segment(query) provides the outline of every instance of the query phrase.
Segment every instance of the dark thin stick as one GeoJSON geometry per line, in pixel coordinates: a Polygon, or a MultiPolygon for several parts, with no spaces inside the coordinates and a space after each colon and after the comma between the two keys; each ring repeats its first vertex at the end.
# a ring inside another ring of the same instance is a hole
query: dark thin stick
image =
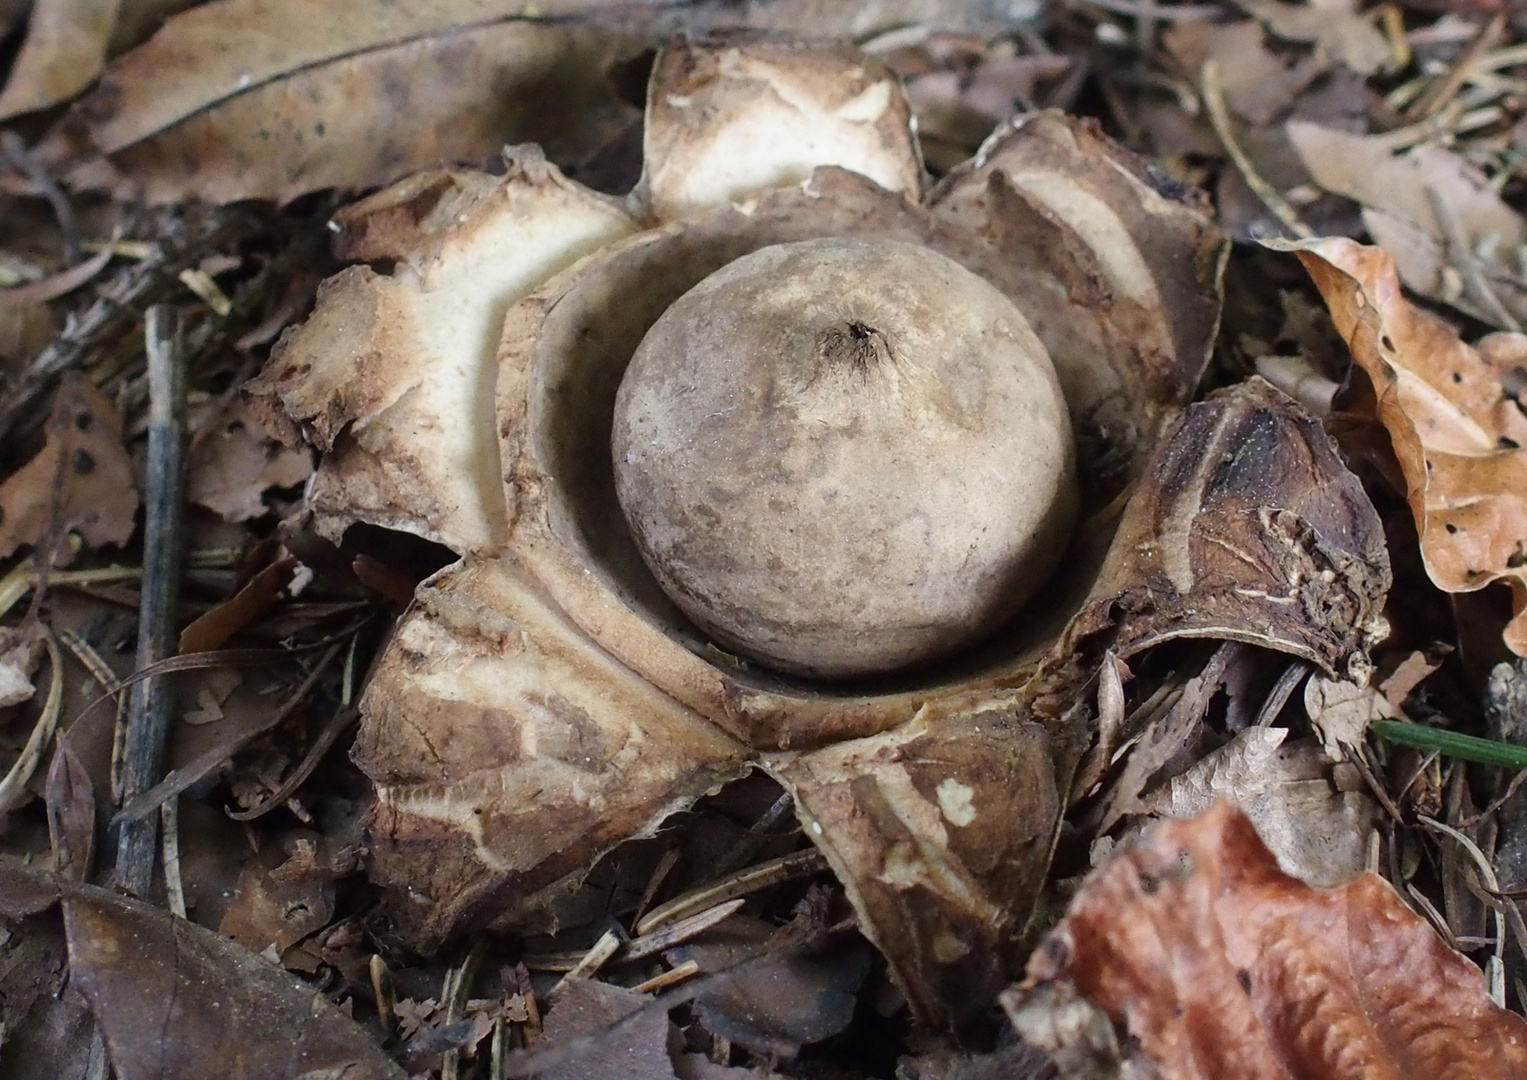
{"type": "MultiPolygon", "coordinates": [[[[178,315],[173,308],[158,304],[147,311],[145,330],[150,403],[147,462],[144,567],[136,667],[144,668],[174,654],[183,537],[185,412],[185,385],[178,315]]],[[[174,681],[156,677],[139,682],[132,688],[123,773],[123,797],[127,801],[160,781],[174,697],[174,681]]],[[[118,885],[139,896],[149,896],[158,846],[158,816],[123,823],[119,836],[115,878],[118,885]]]]}

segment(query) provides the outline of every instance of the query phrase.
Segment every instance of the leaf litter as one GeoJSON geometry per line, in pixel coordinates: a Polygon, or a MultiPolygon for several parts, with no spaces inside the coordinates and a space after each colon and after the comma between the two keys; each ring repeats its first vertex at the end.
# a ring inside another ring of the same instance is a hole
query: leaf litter
{"type": "MultiPolygon", "coordinates": [[[[1064,273],[1029,318],[1059,343],[1057,310],[1122,311],[1143,295],[1035,187],[1002,187],[1031,160],[1015,155],[963,172],[989,131],[1018,111],[1080,110],[1149,161],[1107,159],[1163,196],[1204,185],[1229,236],[1302,235],[1335,328],[1288,256],[1237,245],[1213,359],[1161,398],[1125,391],[1143,409],[1086,414],[1090,454],[1127,428],[1150,433],[1133,457],[1096,457],[1100,490],[1134,493],[1088,527],[1126,541],[1078,554],[1071,620],[1018,709],[975,703],[926,711],[918,724],[819,747],[752,749],[661,738],[695,773],[638,790],[629,771],[588,772],[597,810],[542,846],[564,857],[511,918],[424,946],[371,890],[381,850],[397,883],[458,880],[460,904],[483,903],[462,869],[510,850],[471,811],[537,804],[454,790],[434,807],[462,825],[448,845],[366,817],[399,779],[454,783],[437,762],[503,754],[491,740],[451,743],[465,716],[500,717],[506,687],[530,670],[505,647],[549,641],[544,612],[569,603],[464,563],[402,530],[481,554],[509,528],[451,459],[409,458],[418,422],[451,424],[459,397],[428,362],[378,396],[342,374],[285,418],[239,390],[342,259],[426,292],[454,216],[494,189],[504,142],[540,141],[563,174],[624,196],[641,172],[643,49],[744,16],[754,27],[846,35],[851,28],[784,0],[739,13],[701,4],[610,18],[595,5],[352,5],[331,20],[240,0],[107,6],[67,63],[55,31],[71,5],[39,3],[1,101],[52,109],[15,122],[0,180],[0,282],[21,288],[0,349],[17,389],[0,417],[10,499],[34,508],[5,574],[16,688],[0,729],[0,764],[21,756],[44,706],[31,689],[40,623],[68,630],[60,741],[7,814],[6,851],[51,861],[69,882],[106,880],[114,844],[95,824],[114,810],[111,699],[137,600],[132,471],[148,409],[136,320],[151,301],[181,305],[197,404],[182,639],[180,714],[167,781],[130,810],[163,819],[162,899],[241,944],[178,946],[230,985],[293,972],[360,1022],[335,1038],[366,1067],[441,1075],[797,1076],[828,1066],[845,1075],[956,1078],[1113,1074],[1147,1064],[1161,1076],[1200,1076],[1190,1048],[1325,1068],[1255,1025],[1199,1029],[1211,970],[1227,1001],[1289,1010],[1301,999],[1278,972],[1323,971],[1333,942],[1379,978],[1395,949],[1420,973],[1407,987],[1336,983],[1303,1035],[1350,1047],[1344,999],[1399,1029],[1416,1014],[1472,1039],[1444,1065],[1509,1076],[1515,1020],[1483,995],[1521,1009],[1520,793],[1511,773],[1369,737],[1389,723],[1517,741],[1508,612],[1434,589],[1522,583],[1511,506],[1521,355],[1481,332],[1520,324],[1522,22],[1498,5],[1291,3],[1038,5],[997,15],[980,3],[912,4],[851,32],[902,78],[953,229],[990,198],[1023,202],[1008,224],[1064,273]],[[61,373],[82,370],[120,413],[117,484],[72,501],[24,472],[57,451],[44,416],[61,373]],[[1178,927],[1206,873],[1169,873],[1187,846],[1235,881],[1217,939],[1168,935],[1170,960],[1204,977],[1172,988],[1150,981],[1162,965],[1127,951],[1138,909],[1178,927]],[[408,745],[378,774],[377,733],[362,719],[356,771],[344,750],[349,726],[392,698],[408,745]],[[995,809],[1027,824],[1017,878],[999,875],[1001,839],[963,824],[995,809]],[[1030,965],[1026,1044],[990,1005],[1030,965]],[[671,941],[642,918],[675,898],[690,912],[671,941]],[[1138,866],[1164,832],[1181,838],[1143,891],[1138,866]],[[1221,809],[1179,826],[1223,797],[1240,804],[1278,860],[1221,809]],[[1087,925],[1107,944],[1061,956],[1055,943],[1087,925]],[[119,227],[132,263],[80,244],[119,227]],[[1086,976],[1087,964],[1134,988],[1124,1004],[1086,976]],[[1132,909],[1088,891],[1113,880],[1135,889],[1132,909]],[[1400,283],[1456,321],[1461,334],[1401,297],[1400,283]],[[997,949],[961,937],[973,925],[1004,926],[997,949]],[[424,578],[415,609],[386,646],[391,618],[424,578]],[[1394,259],[1354,254],[1340,236],[1372,239],[1394,259]],[[401,183],[335,218],[340,203],[402,176],[401,183]],[[116,533],[91,533],[86,519],[112,505],[116,533]],[[1313,417],[1250,373],[1299,391],[1313,417]],[[1235,943],[1273,925],[1279,949],[1235,943]],[[445,514],[401,493],[422,491],[458,507],[445,514]],[[195,207],[252,197],[285,206],[195,207]],[[337,252],[323,250],[329,220],[342,222],[337,252]],[[937,1030],[958,1011],[962,1043],[937,1030]]],[[[147,970],[102,976],[50,905],[84,886],[6,873],[12,889],[0,1061],[49,1061],[48,1076],[142,1067],[120,1016],[161,999],[147,970]]],[[[545,710],[521,746],[528,776],[609,751],[554,700],[580,683],[536,669],[545,710]]],[[[1205,359],[1214,318],[1128,336],[1098,318],[1086,339],[1114,360],[1159,348],[1205,359]]],[[[1087,129],[1039,119],[1028,154],[1103,147],[1087,129]]],[[[649,228],[638,198],[587,202],[620,233],[649,228]]],[[[703,158],[649,182],[676,193],[708,167],[703,158]]],[[[755,691],[746,690],[730,722],[758,724],[755,691]]],[[[189,1003],[166,1031],[204,1021],[189,1003]]]]}

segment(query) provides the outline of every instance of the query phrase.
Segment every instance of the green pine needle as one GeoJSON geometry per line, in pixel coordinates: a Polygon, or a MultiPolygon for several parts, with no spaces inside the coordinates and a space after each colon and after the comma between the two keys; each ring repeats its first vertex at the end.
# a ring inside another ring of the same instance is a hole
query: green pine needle
{"type": "Polygon", "coordinates": [[[1369,729],[1381,739],[1404,746],[1428,750],[1436,750],[1446,755],[1466,761],[1512,769],[1527,769],[1527,746],[1517,745],[1466,735],[1443,729],[1418,724],[1386,720],[1370,721],[1369,729]]]}

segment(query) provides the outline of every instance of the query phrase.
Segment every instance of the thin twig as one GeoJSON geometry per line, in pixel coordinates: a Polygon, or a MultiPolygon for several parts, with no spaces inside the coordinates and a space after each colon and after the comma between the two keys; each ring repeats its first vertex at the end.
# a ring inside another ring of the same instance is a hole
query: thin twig
{"type": "MultiPolygon", "coordinates": [[[[180,577],[184,503],[185,383],[177,312],[166,306],[154,306],[147,314],[145,329],[150,397],[145,512],[144,571],[136,666],[141,670],[174,654],[180,577]]],[[[131,699],[123,776],[123,797],[129,800],[160,782],[172,708],[174,683],[157,677],[134,685],[131,699]]],[[[147,896],[151,889],[157,844],[157,814],[121,824],[115,879],[119,885],[138,896],[147,896]]]]}
{"type": "MultiPolygon", "coordinates": [[[[64,644],[102,689],[118,682],[117,673],[90,643],[73,630],[65,628],[58,632],[59,639],[64,644]]],[[[127,699],[125,695],[117,695],[117,713],[113,726],[113,737],[110,770],[111,798],[114,806],[121,801],[121,763],[125,745],[127,699]]]]}
{"type": "Polygon", "coordinates": [[[553,1002],[573,984],[590,978],[597,973],[604,964],[619,951],[623,942],[621,936],[612,929],[604,932],[587,951],[581,960],[556,983],[547,994],[547,1000],[553,1002]]]}
{"type": "Polygon", "coordinates": [[[250,230],[247,215],[219,211],[182,244],[165,241],[155,244],[148,258],[128,266],[102,290],[96,300],[61,334],[29,363],[18,379],[0,395],[0,441],[38,414],[36,400],[49,391],[61,373],[78,366],[92,350],[130,328],[145,305],[174,295],[184,288],[177,275],[198,263],[208,248],[250,230]]]}
{"type": "Polygon", "coordinates": [[[826,867],[826,860],[817,849],[808,849],[761,863],[721,878],[666,902],[653,910],[636,924],[635,933],[645,936],[664,926],[713,907],[735,897],[743,896],[777,883],[816,872],[826,867]]]}
{"type": "MultiPolygon", "coordinates": [[[[464,1017],[471,984],[486,952],[489,938],[480,935],[459,967],[448,973],[442,995],[445,1008],[445,1024],[448,1028],[460,1022],[464,1017]]],[[[459,1074],[460,1050],[454,1046],[444,1052],[441,1069],[441,1080],[456,1080],[459,1074]]]]}
{"type": "Polygon", "coordinates": [[[1267,181],[1258,173],[1254,165],[1236,140],[1232,128],[1217,64],[1212,60],[1206,60],[1201,70],[1201,92],[1213,129],[1250,189],[1295,237],[1306,240],[1315,234],[1302,220],[1291,204],[1267,181]]]}
{"type": "Polygon", "coordinates": [[[1068,7],[1090,7],[1107,12],[1154,20],[1169,21],[1205,20],[1219,17],[1225,13],[1225,5],[1216,3],[1202,4],[1187,4],[1172,6],[1160,5],[1139,0],[1068,0],[1068,7]]]}
{"type": "MultiPolygon", "coordinates": [[[[210,773],[258,737],[280,725],[300,706],[339,651],[342,641],[329,644],[328,650],[280,709],[266,716],[258,723],[240,730],[221,745],[212,747],[191,761],[179,767],[154,786],[126,799],[112,821],[112,826],[149,817],[167,799],[174,797],[210,773]]],[[[217,654],[198,654],[172,659],[189,661],[217,654]]],[[[195,666],[215,666],[203,663],[195,666]]]]}
{"type": "Polygon", "coordinates": [[[728,874],[747,863],[762,844],[773,826],[786,814],[793,810],[794,800],[792,795],[785,791],[750,827],[746,835],[717,862],[713,872],[718,876],[728,874]]]}
{"type": "Polygon", "coordinates": [[[671,987],[699,973],[700,967],[697,961],[690,959],[679,965],[642,982],[632,988],[633,992],[641,994],[652,993],[671,987]]]}
{"type": "Polygon", "coordinates": [[[1407,122],[1419,121],[1435,114],[1449,102],[1467,80],[1478,60],[1494,42],[1505,25],[1505,13],[1500,13],[1482,26],[1447,73],[1432,83],[1402,114],[1407,122]]]}
{"type": "Polygon", "coordinates": [[[162,855],[166,890],[167,906],[172,913],[182,918],[188,917],[181,872],[178,826],[178,801],[171,799],[160,805],[160,822],[162,833],[162,855]]]}
{"type": "Polygon", "coordinates": [[[38,164],[17,133],[8,130],[0,134],[0,149],[12,165],[30,179],[52,208],[62,236],[65,262],[72,264],[76,261],[78,253],[78,232],[72,206],[67,195],[57,181],[38,164]]]}
{"type": "Polygon", "coordinates": [[[395,985],[391,973],[382,957],[378,954],[373,953],[368,963],[369,974],[376,1003],[379,1024],[385,1038],[390,1039],[394,1033],[397,1025],[395,985]]]}
{"type": "Polygon", "coordinates": [[[1521,324],[1506,307],[1488,280],[1485,269],[1475,255],[1458,216],[1448,201],[1435,186],[1428,184],[1425,191],[1442,235],[1444,261],[1462,273],[1468,295],[1479,307],[1485,316],[1498,326],[1511,331],[1521,331],[1521,324]]]}
{"type": "Polygon", "coordinates": [[[229,818],[236,821],[247,821],[256,819],[285,803],[307,779],[339,737],[359,717],[359,709],[343,705],[329,720],[297,766],[268,798],[252,808],[228,813],[229,818]]]}

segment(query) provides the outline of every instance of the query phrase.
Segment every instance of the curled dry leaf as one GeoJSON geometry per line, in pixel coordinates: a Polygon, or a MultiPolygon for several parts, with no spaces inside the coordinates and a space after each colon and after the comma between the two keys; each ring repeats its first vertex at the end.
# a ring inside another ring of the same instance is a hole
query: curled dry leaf
{"type": "Polygon", "coordinates": [[[37,544],[52,534],[60,539],[66,531],[76,530],[91,547],[124,543],[133,535],[138,499],[131,463],[122,442],[123,422],[110,401],[83,375],[69,374],[61,381],[46,430],[46,443],[40,453],[0,485],[0,557],[8,556],[22,545],[37,544]]]}
{"type": "Polygon", "coordinates": [[[585,871],[602,852],[755,765],[782,780],[920,1018],[944,1025],[985,1006],[1002,983],[1046,866],[1087,724],[1073,704],[1090,673],[1076,645],[1111,629],[1128,649],[1180,634],[1239,637],[1305,656],[1332,672],[1362,667],[1388,577],[1376,519],[1314,423],[1268,386],[1242,388],[1174,420],[1198,382],[1216,330],[1224,245],[1198,200],[1082,123],[1048,111],[1020,118],[926,195],[896,81],[871,59],[841,48],[734,38],[674,45],[654,67],[643,183],[624,203],[590,193],[523,148],[503,178],[460,170],[418,174],[355,206],[341,217],[350,258],[395,260],[391,276],[355,267],[330,281],[310,322],[286,335],[251,392],[276,429],[327,450],[312,484],[314,514],[332,535],[359,519],[443,541],[464,558],[422,584],[364,694],[355,758],[376,784],[369,874],[387,888],[400,925],[422,946],[471,926],[511,923],[585,871]],[[936,668],[833,685],[782,676],[717,648],[685,618],[648,572],[616,499],[609,437],[617,389],[636,346],[673,302],[715,271],[769,245],[835,237],[920,245],[967,269],[1004,293],[1044,344],[1067,402],[1087,515],[1041,599],[988,643],[936,668]],[[739,139],[759,114],[776,125],[789,107],[810,116],[817,141],[739,139]],[[1111,502],[1140,481],[1113,554],[1111,502]]]}
{"type": "Polygon", "coordinates": [[[1527,336],[1505,333],[1488,335],[1475,346],[1467,345],[1450,325],[1409,303],[1402,295],[1393,260],[1384,250],[1337,238],[1271,245],[1295,252],[1326,300],[1337,329],[1378,393],[1378,416],[1390,434],[1420,538],[1422,558],[1432,582],[1448,592],[1472,592],[1500,580],[1511,584],[1515,616],[1503,631],[1506,643],[1517,655],[1527,655],[1527,418],[1518,399],[1527,362],[1527,336]]]}
{"type": "Polygon", "coordinates": [[[1444,943],[1379,876],[1366,874],[1335,890],[1317,890],[1282,872],[1244,814],[1222,802],[1198,819],[1160,823],[1115,857],[1087,883],[1030,961],[1027,980],[1004,996],[1004,1004],[1023,1037],[1051,1052],[1066,1077],[1154,1076],[1166,1080],[1283,1080],[1296,1076],[1319,1080],[1513,1080],[1527,1075],[1527,1022],[1490,1001],[1479,969],[1444,943]]]}

